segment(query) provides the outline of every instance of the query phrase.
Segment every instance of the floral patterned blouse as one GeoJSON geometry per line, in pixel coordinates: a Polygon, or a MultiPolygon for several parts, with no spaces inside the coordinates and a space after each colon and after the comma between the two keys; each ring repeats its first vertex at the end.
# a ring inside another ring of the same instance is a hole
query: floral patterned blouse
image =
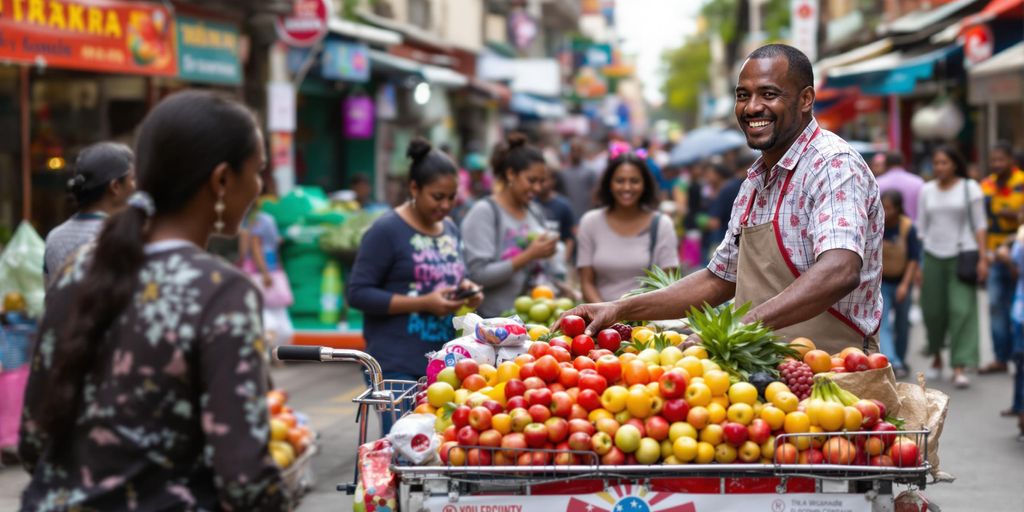
{"type": "Polygon", "coordinates": [[[22,510],[42,511],[65,510],[198,510],[229,510],[246,511],[287,510],[290,505],[279,471],[268,453],[269,423],[265,396],[268,381],[262,333],[261,300],[250,280],[227,263],[186,242],[164,242],[149,246],[134,298],[109,331],[98,353],[97,364],[86,376],[82,393],[83,401],[67,451],[56,458],[49,438],[36,427],[45,373],[50,370],[91,250],[82,251],[64,268],[49,291],[26,394],[19,451],[32,478],[23,495],[22,510]]]}

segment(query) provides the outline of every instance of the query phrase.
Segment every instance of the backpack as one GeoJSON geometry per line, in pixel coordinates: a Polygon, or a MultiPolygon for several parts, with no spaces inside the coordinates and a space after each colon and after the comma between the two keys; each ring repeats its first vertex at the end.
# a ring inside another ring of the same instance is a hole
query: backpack
{"type": "Polygon", "coordinates": [[[895,242],[883,240],[882,249],[882,274],[885,279],[897,279],[903,276],[908,263],[908,255],[907,238],[912,222],[909,218],[901,215],[898,236],[895,242]]]}

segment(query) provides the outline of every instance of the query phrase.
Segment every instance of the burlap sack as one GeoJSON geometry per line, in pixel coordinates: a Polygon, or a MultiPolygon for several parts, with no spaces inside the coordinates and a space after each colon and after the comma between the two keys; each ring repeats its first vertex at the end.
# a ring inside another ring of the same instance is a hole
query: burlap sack
{"type": "Polygon", "coordinates": [[[898,382],[896,387],[901,403],[900,416],[905,422],[905,430],[918,430],[925,428],[929,429],[927,459],[932,466],[931,473],[936,480],[952,480],[953,476],[939,470],[940,459],[938,455],[939,439],[941,435],[949,406],[949,397],[941,391],[925,387],[925,381],[922,374],[918,374],[918,384],[898,382]]]}
{"type": "Polygon", "coordinates": [[[844,373],[837,373],[833,375],[833,381],[842,388],[860,398],[869,399],[875,399],[881,401],[887,408],[886,415],[898,417],[901,407],[899,395],[896,388],[896,380],[891,366],[885,368],[858,372],[844,373]]]}

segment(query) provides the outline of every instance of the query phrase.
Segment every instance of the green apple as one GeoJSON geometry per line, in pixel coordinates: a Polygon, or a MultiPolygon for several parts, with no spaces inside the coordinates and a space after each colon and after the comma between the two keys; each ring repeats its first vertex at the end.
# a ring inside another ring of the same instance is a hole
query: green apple
{"type": "Polygon", "coordinates": [[[643,350],[638,354],[637,358],[645,362],[649,366],[654,365],[658,365],[660,362],[660,353],[656,349],[652,348],[648,348],[643,350]]]}
{"type": "Polygon", "coordinates": [[[551,314],[551,309],[547,304],[539,303],[532,306],[529,311],[529,319],[534,322],[547,324],[551,314]]]}
{"type": "Polygon", "coordinates": [[[450,366],[439,371],[436,382],[441,382],[446,383],[454,389],[459,389],[461,385],[461,382],[456,375],[454,367],[450,366]]]}
{"type": "Polygon", "coordinates": [[[575,305],[571,299],[564,297],[556,300],[556,307],[565,311],[572,309],[575,305]]]}
{"type": "Polygon", "coordinates": [[[640,440],[638,448],[635,453],[637,460],[640,464],[654,464],[660,459],[662,452],[660,443],[652,438],[645,437],[640,440]]]}
{"type": "MultiPolygon", "coordinates": [[[[635,426],[626,424],[621,426],[616,432],[615,437],[615,445],[625,453],[632,453],[637,451],[640,446],[641,440],[640,432],[635,426]]],[[[660,455],[660,448],[655,440],[656,448],[660,455]]]]}
{"type": "Polygon", "coordinates": [[[660,364],[664,366],[672,366],[674,365],[683,358],[682,350],[675,346],[669,346],[662,350],[660,354],[660,364]]]}
{"type": "Polygon", "coordinates": [[[517,313],[521,315],[528,315],[534,303],[534,300],[527,296],[520,296],[515,299],[514,306],[517,313]]]}

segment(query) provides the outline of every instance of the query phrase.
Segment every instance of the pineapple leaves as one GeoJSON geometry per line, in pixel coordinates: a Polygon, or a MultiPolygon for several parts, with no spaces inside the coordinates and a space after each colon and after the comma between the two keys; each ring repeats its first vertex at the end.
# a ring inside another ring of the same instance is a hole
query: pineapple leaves
{"type": "Polygon", "coordinates": [[[747,380],[751,374],[761,371],[778,376],[777,367],[784,358],[797,356],[797,352],[776,336],[762,322],[744,323],[741,320],[751,308],[751,302],[736,308],[731,303],[715,308],[705,302],[701,309],[692,306],[687,316],[693,329],[702,340],[701,344],[707,352],[710,359],[716,363],[733,378],[747,380]]]}

